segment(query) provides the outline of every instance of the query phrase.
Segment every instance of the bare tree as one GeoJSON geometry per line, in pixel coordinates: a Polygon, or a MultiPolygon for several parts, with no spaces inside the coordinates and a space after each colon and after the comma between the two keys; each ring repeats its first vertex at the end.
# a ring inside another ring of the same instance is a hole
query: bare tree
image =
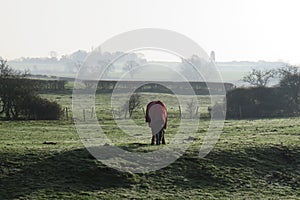
{"type": "Polygon", "coordinates": [[[8,66],[8,65],[6,60],[2,60],[1,58],[0,63],[0,78],[3,77],[1,78],[11,77],[17,74],[19,72],[17,72],[8,66]]]}
{"type": "Polygon", "coordinates": [[[273,69],[269,70],[260,70],[252,69],[252,71],[247,74],[247,75],[243,77],[243,81],[249,83],[254,86],[260,87],[264,87],[269,83],[270,79],[275,77],[277,75],[277,71],[273,69]]]}
{"type": "Polygon", "coordinates": [[[278,70],[279,72],[279,76],[281,77],[280,81],[280,85],[283,89],[284,88],[285,93],[289,96],[291,100],[291,104],[294,104],[294,108],[295,106],[299,111],[300,107],[299,105],[300,103],[300,69],[299,67],[291,66],[287,66],[278,70]]]}
{"type": "Polygon", "coordinates": [[[197,110],[197,102],[193,99],[190,101],[186,103],[187,107],[186,109],[189,114],[189,118],[193,118],[197,111],[196,108],[197,110]]]}
{"type": "Polygon", "coordinates": [[[295,66],[289,65],[283,67],[279,69],[278,70],[278,74],[280,78],[282,78],[286,76],[300,74],[300,68],[295,66]]]}
{"type": "Polygon", "coordinates": [[[211,62],[197,55],[192,55],[190,58],[186,59],[182,59],[181,63],[179,65],[180,69],[180,73],[187,78],[188,78],[189,81],[199,81],[199,80],[203,81],[208,81],[212,78],[214,78],[214,76],[212,73],[212,69],[211,71],[214,62],[213,61],[211,62]]]}
{"type": "Polygon", "coordinates": [[[7,65],[7,60],[0,60],[0,107],[1,105],[0,112],[0,116],[3,112],[6,118],[6,119],[10,120],[11,118],[16,119],[18,118],[20,112],[23,107],[24,103],[27,103],[32,96],[36,96],[36,88],[32,81],[24,77],[28,74],[13,69],[7,65]]]}
{"type": "Polygon", "coordinates": [[[130,97],[128,106],[129,112],[129,116],[131,117],[134,110],[140,107],[141,103],[141,98],[140,94],[134,94],[130,97]]]}
{"type": "Polygon", "coordinates": [[[137,62],[133,60],[130,60],[126,62],[124,67],[123,69],[129,73],[131,78],[133,78],[133,77],[135,70],[136,67],[139,66],[138,62],[137,62]]]}

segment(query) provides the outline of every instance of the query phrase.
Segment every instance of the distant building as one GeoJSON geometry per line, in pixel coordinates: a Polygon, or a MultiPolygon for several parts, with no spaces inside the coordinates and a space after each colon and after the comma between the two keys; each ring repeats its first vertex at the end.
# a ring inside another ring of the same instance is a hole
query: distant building
{"type": "Polygon", "coordinates": [[[210,56],[210,60],[211,62],[215,62],[215,52],[213,51],[211,51],[210,56]]]}

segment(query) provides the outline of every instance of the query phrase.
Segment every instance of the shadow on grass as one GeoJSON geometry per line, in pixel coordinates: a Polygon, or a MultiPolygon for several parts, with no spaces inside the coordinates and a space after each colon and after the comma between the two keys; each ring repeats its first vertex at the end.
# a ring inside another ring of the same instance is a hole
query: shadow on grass
{"type": "Polygon", "coordinates": [[[152,145],[149,143],[130,143],[132,144],[128,144],[118,145],[118,147],[126,151],[132,152],[143,153],[154,151],[158,149],[159,147],[163,147],[163,145],[157,146],[159,145],[152,145]],[[151,147],[152,149],[152,150],[150,149],[151,147]],[[145,149],[146,148],[148,149],[145,149]]]}
{"type": "MultiPolygon", "coordinates": [[[[86,149],[78,149],[58,154],[42,159],[36,154],[27,155],[16,163],[8,161],[12,155],[0,155],[0,164],[1,170],[12,168],[17,168],[10,172],[4,173],[0,177],[0,199],[10,199],[22,197],[33,193],[42,190],[61,192],[79,193],[85,191],[98,191],[104,189],[122,188],[125,189],[139,188],[143,190],[159,190],[163,193],[166,188],[191,189],[210,189],[214,190],[231,188],[236,186],[240,187],[263,180],[267,183],[272,181],[281,184],[289,185],[293,188],[299,188],[299,171],[296,173],[297,165],[299,168],[299,148],[293,149],[287,149],[287,147],[268,146],[261,148],[247,148],[240,152],[225,150],[227,151],[214,151],[206,158],[202,159],[198,158],[196,153],[192,152],[183,156],[174,163],[163,169],[146,174],[133,174],[122,172],[109,168],[97,161],[88,153],[86,149]]],[[[252,187],[260,187],[259,184],[252,187]]]]}
{"type": "MultiPolygon", "coordinates": [[[[0,199],[9,199],[27,195],[37,190],[45,189],[47,190],[59,192],[74,192],[98,190],[100,189],[114,187],[130,187],[132,176],[131,174],[122,173],[107,167],[99,163],[88,153],[86,149],[78,149],[67,152],[61,153],[45,159],[41,161],[37,156],[39,155],[33,155],[22,159],[26,162],[19,164],[22,166],[17,166],[19,169],[12,173],[7,174],[6,176],[0,179],[1,185],[5,187],[1,190],[0,188],[0,199]]],[[[0,167],[12,167],[12,163],[7,163],[7,166],[3,162],[0,167]]]]}

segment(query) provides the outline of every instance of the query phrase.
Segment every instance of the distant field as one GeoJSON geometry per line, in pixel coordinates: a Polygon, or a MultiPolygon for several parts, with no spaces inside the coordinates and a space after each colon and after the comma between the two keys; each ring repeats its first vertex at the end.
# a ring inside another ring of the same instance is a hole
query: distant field
{"type": "MultiPolygon", "coordinates": [[[[69,121],[22,121],[10,122],[0,121],[0,199],[159,199],[290,199],[300,199],[300,135],[299,118],[284,118],[280,119],[248,120],[226,120],[223,133],[219,141],[213,150],[207,157],[200,159],[197,154],[208,125],[208,119],[202,119],[198,132],[199,134],[193,144],[181,158],[167,167],[157,171],[145,174],[135,174],[116,171],[95,160],[86,150],[80,140],[73,123],[69,121]]],[[[114,139],[115,145],[126,150],[143,152],[152,151],[160,147],[149,145],[151,134],[149,129],[149,138],[142,140],[132,140],[117,130],[108,107],[109,95],[97,95],[96,108],[98,119],[105,118],[105,132],[110,138],[114,139]]],[[[178,129],[178,104],[173,95],[151,94],[143,94],[143,106],[150,99],[160,98],[169,105],[170,119],[166,135],[167,142],[178,129]]],[[[71,107],[71,95],[45,94],[43,97],[58,101],[63,107],[71,107]]],[[[147,127],[144,121],[143,113],[141,109],[134,114],[134,121],[141,126],[147,127]]],[[[208,98],[204,96],[198,96],[202,103],[201,114],[207,114],[208,98]]],[[[186,102],[190,101],[187,95],[186,102]]]]}
{"type": "MultiPolygon", "coordinates": [[[[139,93],[141,96],[141,108],[137,109],[137,111],[133,114],[139,117],[143,117],[143,113],[142,108],[146,109],[146,104],[153,100],[162,100],[167,106],[169,115],[179,115],[179,104],[176,96],[171,94],[167,94],[145,93],[139,93]]],[[[96,94],[95,99],[95,108],[99,118],[103,117],[104,113],[108,114],[111,113],[110,103],[111,99],[111,94],[96,94]]],[[[63,108],[67,107],[72,110],[72,94],[42,94],[41,97],[46,98],[59,103],[63,108]]],[[[208,117],[208,106],[211,106],[210,98],[206,95],[200,95],[196,97],[198,97],[199,103],[199,112],[202,117],[208,117]]],[[[183,99],[183,103],[181,106],[181,110],[184,115],[187,115],[187,103],[191,101],[191,96],[185,95],[179,95],[183,99]]],[[[124,94],[124,103],[127,98],[124,94]]],[[[86,111],[90,113],[90,110],[86,111]]]]}

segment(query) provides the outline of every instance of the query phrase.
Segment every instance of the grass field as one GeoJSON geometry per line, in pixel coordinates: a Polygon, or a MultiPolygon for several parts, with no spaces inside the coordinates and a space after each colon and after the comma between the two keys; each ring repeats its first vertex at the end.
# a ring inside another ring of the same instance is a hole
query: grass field
{"type": "MultiPolygon", "coordinates": [[[[83,146],[75,129],[74,124],[70,121],[22,121],[10,122],[0,121],[0,199],[188,199],[300,199],[300,133],[299,118],[284,118],[280,119],[246,120],[226,120],[223,132],[218,143],[206,158],[198,158],[198,152],[202,141],[201,138],[207,129],[208,123],[207,119],[202,120],[198,131],[199,136],[184,155],[175,162],[163,169],[145,174],[136,174],[117,171],[106,166],[94,159],[83,146]]],[[[152,151],[159,147],[149,145],[151,135],[149,129],[149,139],[134,141],[128,139],[118,132],[105,104],[110,97],[106,95],[98,95],[96,104],[98,119],[105,118],[105,132],[112,138],[119,138],[114,141],[117,146],[130,151],[152,151]]],[[[177,113],[177,105],[172,95],[163,95],[163,101],[172,103],[173,109],[169,109],[171,116],[166,134],[166,141],[176,132],[178,124],[177,113]]],[[[63,106],[71,107],[71,100],[70,95],[47,94],[43,96],[57,101],[63,106]]],[[[147,126],[141,116],[142,110],[135,114],[135,121],[142,126],[147,126]]],[[[152,98],[158,98],[159,94],[144,94],[143,103],[152,98]]],[[[201,108],[201,112],[206,112],[209,102],[207,98],[199,97],[205,102],[201,108]]]]}

